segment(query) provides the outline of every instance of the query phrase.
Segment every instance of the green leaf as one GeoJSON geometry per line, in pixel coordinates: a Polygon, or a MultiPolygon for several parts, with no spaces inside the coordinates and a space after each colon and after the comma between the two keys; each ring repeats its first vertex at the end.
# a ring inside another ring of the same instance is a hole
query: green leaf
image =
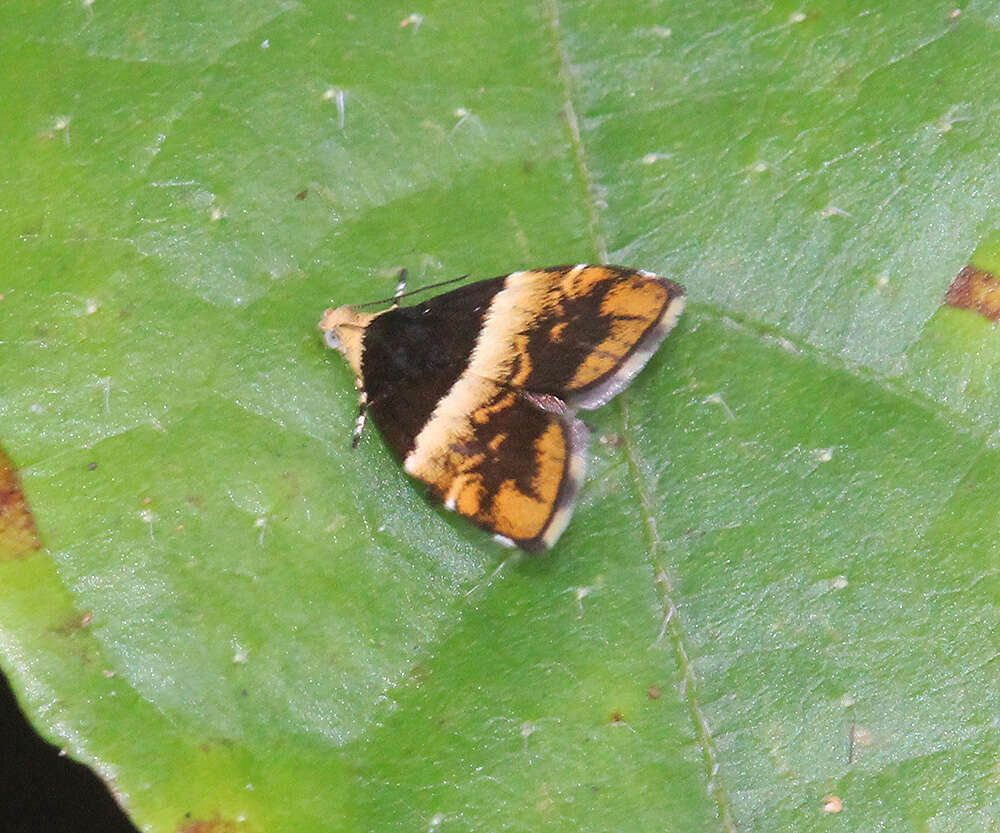
{"type": "Polygon", "coordinates": [[[996,3],[957,8],[908,0],[882,6],[564,1],[532,4],[138,3],[21,3],[0,6],[1,181],[0,441],[17,463],[46,551],[0,562],[0,658],[40,731],[98,771],[144,830],[361,830],[992,831],[1000,814],[997,649],[1000,626],[998,326],[971,312],[940,307],[951,278],[972,258],[986,270],[1000,262],[995,61],[1000,15],[996,3]],[[349,370],[320,341],[315,326],[325,306],[388,296],[403,265],[415,286],[465,274],[482,278],[525,267],[603,259],[654,270],[688,286],[690,312],[626,394],[587,418],[597,439],[577,515],[551,556],[508,560],[485,535],[423,501],[371,430],[355,454],[347,448],[356,406],[349,370]]]}

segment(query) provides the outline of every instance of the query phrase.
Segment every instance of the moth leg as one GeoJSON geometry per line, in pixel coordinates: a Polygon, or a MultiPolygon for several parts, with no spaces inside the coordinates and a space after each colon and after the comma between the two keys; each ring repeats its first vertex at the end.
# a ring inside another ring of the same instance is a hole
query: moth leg
{"type": "Polygon", "coordinates": [[[394,309],[398,307],[400,299],[405,293],[407,282],[407,268],[400,269],[398,276],[397,286],[394,293],[390,309],[394,309]]]}
{"type": "Polygon", "coordinates": [[[362,436],[366,422],[369,402],[367,393],[358,381],[359,395],[358,400],[359,404],[358,415],[352,435],[351,448],[356,449],[362,436]]]}

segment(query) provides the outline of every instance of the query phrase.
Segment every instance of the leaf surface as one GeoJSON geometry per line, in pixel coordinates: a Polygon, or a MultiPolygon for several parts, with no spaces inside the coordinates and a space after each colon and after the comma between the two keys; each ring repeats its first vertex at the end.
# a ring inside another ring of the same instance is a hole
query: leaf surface
{"type": "Polygon", "coordinates": [[[0,255],[9,266],[0,282],[0,440],[14,461],[46,550],[0,562],[0,659],[39,729],[100,772],[140,827],[156,831],[470,830],[989,831],[1000,814],[998,759],[998,327],[975,313],[940,306],[950,280],[970,259],[987,270],[998,263],[995,63],[1000,7],[986,3],[959,10],[913,1],[870,7],[544,1],[527,5],[438,3],[417,11],[390,3],[8,3],[0,11],[5,119],[0,120],[0,255]],[[647,268],[686,284],[690,312],[626,394],[592,415],[593,459],[575,519],[550,557],[508,560],[484,535],[423,501],[372,431],[353,455],[348,447],[356,405],[348,368],[320,342],[315,326],[325,306],[386,297],[403,265],[415,286],[465,274],[481,279],[521,268],[595,259],[647,268]]]}

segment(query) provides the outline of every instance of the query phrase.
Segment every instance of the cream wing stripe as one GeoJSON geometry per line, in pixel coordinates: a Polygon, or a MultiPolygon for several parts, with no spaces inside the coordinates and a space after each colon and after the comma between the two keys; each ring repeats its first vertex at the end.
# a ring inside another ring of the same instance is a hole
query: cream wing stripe
{"type": "Polygon", "coordinates": [[[548,287],[545,281],[540,280],[537,272],[512,272],[492,300],[467,368],[437,405],[423,428],[416,437],[413,449],[404,461],[404,469],[408,474],[432,481],[439,461],[452,443],[471,434],[470,415],[483,406],[496,391],[496,385],[490,379],[504,380],[510,377],[512,369],[511,343],[517,335],[527,330],[540,309],[548,287]]]}

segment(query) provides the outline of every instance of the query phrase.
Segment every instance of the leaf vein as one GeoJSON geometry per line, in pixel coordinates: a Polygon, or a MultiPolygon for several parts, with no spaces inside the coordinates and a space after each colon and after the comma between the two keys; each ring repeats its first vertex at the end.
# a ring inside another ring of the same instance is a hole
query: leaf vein
{"type": "Polygon", "coordinates": [[[632,426],[626,397],[618,397],[623,427],[622,434],[624,447],[647,535],[649,558],[654,568],[654,582],[658,586],[664,609],[663,623],[657,641],[669,637],[681,676],[682,696],[686,699],[702,754],[709,798],[714,802],[722,830],[726,833],[735,833],[738,829],[732,817],[731,801],[719,777],[720,763],[711,728],[699,697],[697,678],[686,648],[686,636],[677,616],[677,608],[673,598],[673,583],[667,570],[659,561],[659,551],[663,543],[658,530],[652,495],[644,486],[644,480],[631,436],[632,426]]]}

